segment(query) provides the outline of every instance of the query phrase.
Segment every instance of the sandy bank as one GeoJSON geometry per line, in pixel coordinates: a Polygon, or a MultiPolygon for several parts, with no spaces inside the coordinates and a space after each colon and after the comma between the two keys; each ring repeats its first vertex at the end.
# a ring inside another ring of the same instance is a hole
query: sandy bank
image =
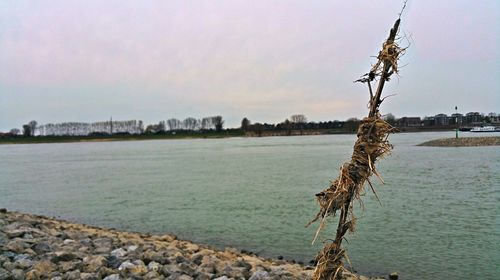
{"type": "Polygon", "coordinates": [[[433,140],[422,143],[417,146],[423,146],[446,147],[464,147],[487,146],[500,146],[500,136],[491,136],[489,137],[471,137],[461,138],[455,139],[457,138],[449,138],[433,140]]]}
{"type": "MultiPolygon", "coordinates": [[[[104,279],[108,280],[127,279],[177,279],[181,280],[204,279],[216,279],[220,280],[239,279],[264,280],[271,279],[310,279],[314,268],[279,260],[266,259],[250,254],[245,254],[234,248],[227,248],[223,251],[181,240],[172,235],[154,235],[120,231],[72,223],[47,217],[8,211],[0,208],[0,280],[7,279],[104,279]]],[[[346,275],[346,279],[370,279],[364,276],[346,275]]]]}

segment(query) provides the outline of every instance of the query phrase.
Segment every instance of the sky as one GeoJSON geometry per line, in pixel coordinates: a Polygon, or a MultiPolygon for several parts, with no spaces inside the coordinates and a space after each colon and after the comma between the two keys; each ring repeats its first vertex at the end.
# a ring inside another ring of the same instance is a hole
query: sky
{"type": "MultiPolygon", "coordinates": [[[[368,91],[365,85],[352,82],[368,71],[401,9],[403,1],[260,1],[208,1],[52,0],[1,0],[0,5],[0,131],[8,131],[32,120],[40,124],[73,121],[89,122],[107,120],[142,120],[147,124],[175,117],[179,119],[223,115],[227,127],[238,127],[243,116],[254,122],[278,123],[293,114],[305,114],[310,121],[343,120],[352,117],[361,118],[367,114],[368,91]]],[[[473,111],[500,113],[500,0],[469,1],[453,0],[410,0],[402,16],[401,35],[407,37],[401,43],[409,48],[400,61],[400,75],[386,84],[385,95],[396,94],[383,102],[380,112],[403,116],[428,116],[440,113],[452,114],[456,105],[461,113],[473,111]]]]}

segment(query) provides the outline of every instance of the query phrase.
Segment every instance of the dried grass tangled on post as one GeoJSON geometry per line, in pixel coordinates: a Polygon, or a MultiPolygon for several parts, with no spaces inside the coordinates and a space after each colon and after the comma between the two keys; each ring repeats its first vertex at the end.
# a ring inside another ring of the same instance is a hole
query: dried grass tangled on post
{"type": "Polygon", "coordinates": [[[383,120],[379,111],[379,107],[383,100],[381,96],[385,82],[389,80],[392,74],[398,73],[398,60],[405,52],[406,48],[400,48],[395,40],[399,27],[400,19],[398,19],[391,30],[388,38],[384,43],[377,57],[378,61],[367,74],[357,81],[368,84],[370,94],[369,115],[361,121],[357,133],[357,138],[350,161],[342,165],[339,176],[333,181],[329,187],[316,195],[320,209],[316,216],[308,225],[320,219],[320,223],[313,242],[318,238],[320,232],[324,227],[327,218],[335,215],[340,210],[339,220],[334,240],[323,248],[316,257],[317,265],[312,279],[319,280],[340,279],[344,270],[343,259],[348,259],[345,250],[340,246],[347,231],[354,232],[356,221],[353,211],[353,201],[357,200],[361,202],[360,197],[364,190],[364,185],[367,181],[378,200],[377,195],[368,177],[374,174],[383,182],[382,178],[375,168],[376,161],[382,158],[392,150],[392,146],[388,140],[388,135],[396,129],[383,120]],[[379,77],[376,93],[372,93],[371,82],[379,77]]]}

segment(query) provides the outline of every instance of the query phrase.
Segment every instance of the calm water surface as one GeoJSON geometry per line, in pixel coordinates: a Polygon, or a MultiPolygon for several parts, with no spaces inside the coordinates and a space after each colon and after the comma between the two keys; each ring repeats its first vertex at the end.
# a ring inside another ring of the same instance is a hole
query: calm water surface
{"type": "MultiPolygon", "coordinates": [[[[261,255],[306,261],[312,259],[321,246],[321,240],[311,247],[311,243],[317,225],[303,227],[318,211],[313,195],[325,187],[337,176],[339,166],[350,157],[355,135],[214,139],[210,140],[179,140],[19,145],[0,145],[0,207],[27,212],[56,216],[73,221],[122,229],[157,233],[172,232],[183,238],[220,247],[232,246],[257,252],[261,255]]],[[[381,161],[378,167],[387,184],[376,184],[382,207],[370,192],[363,198],[365,211],[358,207],[358,232],[348,236],[348,253],[355,269],[366,274],[385,274],[397,270],[403,279],[498,279],[500,258],[500,147],[447,148],[417,147],[418,143],[436,138],[453,137],[454,132],[401,134],[390,136],[395,147],[391,156],[381,161]]],[[[319,239],[332,238],[334,230],[332,224],[319,239]]]]}

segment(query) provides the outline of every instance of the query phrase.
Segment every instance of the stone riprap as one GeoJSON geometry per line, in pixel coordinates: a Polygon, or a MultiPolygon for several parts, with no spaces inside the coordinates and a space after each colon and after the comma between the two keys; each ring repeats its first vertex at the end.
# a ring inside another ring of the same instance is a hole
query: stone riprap
{"type": "MultiPolygon", "coordinates": [[[[8,211],[0,208],[0,279],[50,279],[54,280],[91,279],[115,280],[120,279],[176,279],[180,280],[205,279],[216,279],[220,280],[239,279],[261,280],[268,279],[310,279],[314,268],[281,260],[266,259],[231,248],[220,250],[177,239],[174,235],[155,235],[120,231],[78,224],[47,217],[8,211]]],[[[367,277],[348,274],[345,279],[368,279],[367,277]]]]}
{"type": "Polygon", "coordinates": [[[500,146],[500,137],[496,136],[490,136],[486,137],[472,137],[454,138],[450,138],[438,139],[425,142],[418,145],[419,146],[447,147],[466,147],[489,146],[500,146]]]}

